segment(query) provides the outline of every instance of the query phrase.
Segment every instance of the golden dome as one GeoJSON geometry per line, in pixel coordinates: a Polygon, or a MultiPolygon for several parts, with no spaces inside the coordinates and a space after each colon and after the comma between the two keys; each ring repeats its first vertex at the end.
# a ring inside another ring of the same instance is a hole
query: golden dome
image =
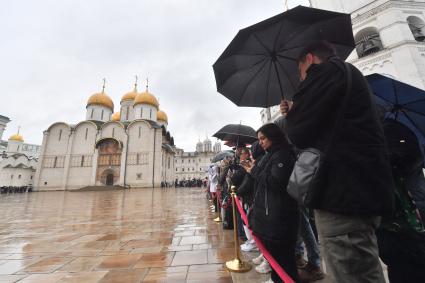
{"type": "Polygon", "coordinates": [[[116,112],[112,114],[111,117],[111,121],[120,121],[120,112],[116,112]]]}
{"type": "Polygon", "coordinates": [[[23,136],[18,133],[19,134],[14,134],[11,136],[10,136],[9,140],[15,141],[24,142],[23,136]]]}
{"type": "Polygon", "coordinates": [[[124,101],[130,100],[134,100],[138,94],[136,87],[135,87],[133,91],[127,93],[121,98],[121,102],[124,101]]]}
{"type": "Polygon", "coordinates": [[[96,93],[91,96],[90,97],[87,103],[87,106],[94,105],[99,105],[104,106],[111,109],[113,112],[114,106],[112,99],[107,95],[103,92],[99,93],[96,93]]]}
{"type": "Polygon", "coordinates": [[[160,109],[157,113],[157,120],[159,121],[163,121],[168,123],[168,118],[165,112],[161,110],[160,109]]]}
{"type": "Polygon", "coordinates": [[[143,104],[148,104],[153,106],[157,108],[159,107],[159,103],[155,96],[147,91],[145,91],[145,92],[137,94],[134,101],[134,105],[143,104]]]}

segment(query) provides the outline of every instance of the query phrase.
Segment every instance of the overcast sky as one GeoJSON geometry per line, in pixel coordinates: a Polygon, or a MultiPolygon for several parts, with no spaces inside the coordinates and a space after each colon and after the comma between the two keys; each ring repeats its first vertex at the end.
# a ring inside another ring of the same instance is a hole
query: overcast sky
{"type": "MultiPolygon", "coordinates": [[[[212,65],[235,35],[238,30],[282,12],[285,8],[283,0],[119,0],[33,0],[3,1],[0,11],[0,33],[2,37],[0,48],[0,115],[8,116],[12,121],[8,125],[3,140],[16,132],[19,124],[26,143],[41,144],[43,131],[54,122],[61,121],[73,124],[85,119],[85,106],[90,95],[101,90],[102,78],[106,77],[106,92],[115,102],[115,111],[119,111],[120,97],[133,88],[135,74],[144,79],[139,84],[139,90],[144,89],[145,77],[149,77],[149,89],[159,100],[160,106],[169,116],[169,131],[174,137],[177,146],[189,151],[193,151],[198,138],[205,139],[206,134],[210,136],[225,124],[242,122],[255,128],[260,126],[260,108],[239,108],[216,91],[212,65]]],[[[289,0],[289,8],[301,4],[308,6],[308,0],[289,0]]]]}

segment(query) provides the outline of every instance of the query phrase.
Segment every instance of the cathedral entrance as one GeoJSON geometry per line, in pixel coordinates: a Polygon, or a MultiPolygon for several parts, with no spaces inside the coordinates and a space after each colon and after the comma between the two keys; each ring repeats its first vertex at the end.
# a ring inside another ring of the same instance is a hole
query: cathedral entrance
{"type": "Polygon", "coordinates": [[[112,173],[109,173],[106,177],[106,185],[108,186],[112,186],[114,182],[114,177],[112,173]]]}
{"type": "Polygon", "coordinates": [[[103,185],[110,186],[115,185],[119,181],[121,164],[121,159],[122,147],[121,143],[117,140],[113,138],[105,138],[107,139],[102,139],[96,143],[96,147],[98,150],[98,158],[96,180],[96,185],[103,185]]]}

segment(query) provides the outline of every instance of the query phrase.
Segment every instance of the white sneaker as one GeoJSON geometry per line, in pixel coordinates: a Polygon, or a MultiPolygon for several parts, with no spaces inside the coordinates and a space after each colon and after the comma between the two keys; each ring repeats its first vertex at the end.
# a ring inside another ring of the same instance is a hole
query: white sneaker
{"type": "Polygon", "coordinates": [[[271,279],[268,280],[263,282],[264,283],[273,283],[275,282],[271,279]]]}
{"type": "Polygon", "coordinates": [[[261,254],[257,257],[252,259],[253,264],[258,265],[260,265],[263,261],[264,259],[263,254],[261,254]]]}
{"type": "Polygon", "coordinates": [[[258,251],[258,249],[255,243],[252,243],[248,242],[241,245],[241,250],[245,252],[256,251],[258,251]]]}
{"type": "Polygon", "coordinates": [[[272,269],[271,268],[268,262],[266,261],[268,260],[264,260],[261,264],[255,267],[255,269],[258,273],[265,274],[270,273],[272,269]]]}

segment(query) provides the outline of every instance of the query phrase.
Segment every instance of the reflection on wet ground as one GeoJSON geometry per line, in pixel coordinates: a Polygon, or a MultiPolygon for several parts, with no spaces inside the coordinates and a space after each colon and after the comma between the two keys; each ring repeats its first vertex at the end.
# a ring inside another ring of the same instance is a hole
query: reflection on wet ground
{"type": "Polygon", "coordinates": [[[0,222],[0,282],[44,283],[57,282],[85,282],[92,283],[131,282],[232,282],[230,273],[224,269],[223,262],[233,258],[232,239],[232,231],[223,231],[220,225],[212,221],[215,216],[209,210],[205,195],[200,188],[183,189],[137,189],[114,191],[80,192],[42,192],[26,194],[0,195],[0,204],[2,215],[0,222]]]}

